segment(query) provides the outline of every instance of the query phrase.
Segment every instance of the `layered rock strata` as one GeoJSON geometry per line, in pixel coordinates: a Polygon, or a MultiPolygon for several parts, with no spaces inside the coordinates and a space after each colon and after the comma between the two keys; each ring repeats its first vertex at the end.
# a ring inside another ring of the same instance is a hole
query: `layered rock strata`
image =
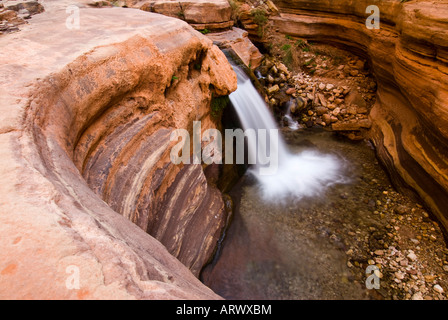
{"type": "Polygon", "coordinates": [[[398,0],[376,1],[336,1],[320,0],[311,2],[303,0],[276,0],[275,3],[281,12],[281,16],[271,18],[279,32],[292,36],[310,39],[340,46],[368,59],[378,84],[377,102],[369,115],[373,125],[370,134],[378,152],[379,157],[387,167],[397,185],[406,185],[411,187],[425,202],[448,231],[448,78],[448,20],[448,1],[421,1],[403,2],[398,0]],[[370,14],[365,11],[370,4],[376,4],[380,10],[380,29],[367,29],[366,20],[370,14]]]}
{"type": "Polygon", "coordinates": [[[246,31],[238,28],[233,28],[230,30],[219,32],[211,33],[207,35],[216,45],[223,49],[231,50],[248,68],[255,69],[260,66],[263,56],[260,52],[258,48],[251,42],[246,31]]]}
{"type": "Polygon", "coordinates": [[[236,77],[221,51],[209,40],[181,21],[137,10],[121,9],[91,9],[80,6],[80,29],[66,28],[66,7],[73,4],[69,1],[45,1],[46,12],[36,16],[18,33],[0,38],[0,93],[1,193],[0,229],[2,233],[0,261],[0,297],[11,299],[23,298],[52,299],[179,299],[210,299],[219,298],[195,277],[212,254],[226,219],[224,205],[220,192],[208,182],[201,165],[176,166],[170,162],[170,149],[178,141],[170,141],[170,133],[177,128],[192,129],[193,120],[202,121],[202,130],[216,127],[215,120],[210,115],[211,96],[225,95],[236,89],[236,77]]]}
{"type": "Polygon", "coordinates": [[[262,43],[266,41],[265,38],[265,34],[268,27],[268,18],[271,16],[276,16],[280,14],[275,4],[270,0],[264,2],[248,1],[249,3],[245,3],[236,8],[236,15],[239,22],[248,33],[251,40],[258,43],[262,43]],[[252,5],[248,4],[252,2],[252,5]]]}
{"type": "Polygon", "coordinates": [[[187,22],[197,30],[207,30],[205,31],[228,29],[232,27],[234,23],[232,16],[232,8],[227,0],[167,0],[139,1],[132,0],[127,2],[128,7],[139,8],[143,10],[157,13],[181,19],[187,22]]]}

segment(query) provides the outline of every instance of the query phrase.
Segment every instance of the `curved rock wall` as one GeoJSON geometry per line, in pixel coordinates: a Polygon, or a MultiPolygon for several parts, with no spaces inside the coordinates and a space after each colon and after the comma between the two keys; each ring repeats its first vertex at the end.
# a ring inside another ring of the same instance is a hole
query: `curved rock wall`
{"type": "Polygon", "coordinates": [[[2,189],[0,277],[0,298],[139,298],[166,299],[173,298],[202,299],[219,298],[195,278],[212,254],[226,220],[223,201],[217,188],[208,182],[200,165],[174,166],[169,159],[170,148],[177,142],[170,142],[170,133],[177,128],[192,130],[192,121],[202,121],[202,130],[217,127],[210,113],[211,95],[225,95],[236,89],[236,77],[222,52],[209,40],[184,23],[177,20],[136,10],[122,9],[80,9],[82,28],[75,31],[64,28],[66,14],[64,1],[48,1],[45,13],[35,19],[14,38],[1,38],[1,86],[1,101],[2,189]],[[79,289],[67,285],[71,267],[77,268],[80,281],[79,289]],[[60,23],[62,27],[55,31],[55,23],[60,23]]]}
{"type": "Polygon", "coordinates": [[[282,13],[280,17],[272,17],[275,26],[283,33],[341,46],[368,59],[378,83],[378,101],[370,115],[373,122],[371,137],[376,146],[380,158],[387,167],[397,185],[409,185],[424,200],[448,231],[448,50],[448,1],[415,1],[403,3],[398,0],[374,1],[354,1],[342,0],[338,1],[320,0],[315,1],[295,0],[278,0],[274,1],[282,13]],[[369,30],[365,25],[368,15],[366,7],[373,4],[380,8],[380,29],[369,30]]]}

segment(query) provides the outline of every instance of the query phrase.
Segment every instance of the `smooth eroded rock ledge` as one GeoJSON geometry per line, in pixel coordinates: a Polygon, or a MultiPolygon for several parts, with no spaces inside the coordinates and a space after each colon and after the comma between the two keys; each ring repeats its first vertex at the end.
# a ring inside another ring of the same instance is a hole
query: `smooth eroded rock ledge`
{"type": "Polygon", "coordinates": [[[200,166],[175,166],[169,160],[170,132],[177,128],[191,129],[192,120],[201,120],[203,130],[217,126],[209,114],[211,94],[224,95],[236,89],[236,78],[222,53],[206,38],[179,20],[137,10],[115,8],[93,9],[80,5],[81,29],[68,30],[65,25],[69,1],[45,1],[45,13],[35,16],[20,32],[0,37],[0,111],[1,176],[0,247],[0,297],[10,299],[215,299],[220,298],[195,277],[210,257],[225,221],[224,205],[219,191],[208,183],[200,166]],[[80,288],[70,287],[73,266],[79,270],[80,288]]]}

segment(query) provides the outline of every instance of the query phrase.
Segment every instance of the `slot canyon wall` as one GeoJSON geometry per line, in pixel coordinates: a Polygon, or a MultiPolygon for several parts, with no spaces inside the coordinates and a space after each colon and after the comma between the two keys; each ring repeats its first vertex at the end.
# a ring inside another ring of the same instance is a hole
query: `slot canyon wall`
{"type": "Polygon", "coordinates": [[[1,157],[0,266],[0,298],[17,299],[219,299],[196,278],[212,255],[227,219],[222,195],[212,183],[218,172],[206,177],[202,165],[177,166],[170,162],[170,150],[178,141],[170,142],[170,134],[179,127],[192,131],[193,121],[201,121],[202,131],[219,126],[218,122],[211,114],[210,104],[212,97],[226,95],[236,89],[236,77],[224,55],[211,41],[180,20],[134,9],[114,8],[94,9],[79,3],[81,28],[66,28],[67,6],[72,5],[72,1],[45,1],[45,12],[35,16],[16,33],[0,38],[0,131],[1,157]],[[79,287],[70,280],[79,275],[79,287]]]}
{"type": "Polygon", "coordinates": [[[273,0],[281,14],[271,17],[275,28],[281,33],[338,46],[364,57],[368,60],[378,84],[377,102],[370,114],[373,125],[370,136],[377,150],[378,155],[391,174],[393,180],[404,192],[409,185],[425,202],[448,231],[448,31],[448,1],[414,1],[402,3],[398,0],[369,1],[327,0],[308,1],[304,0],[273,0]],[[368,5],[377,5],[380,10],[380,29],[368,29],[364,23],[371,13],[365,13],[368,5]]]}

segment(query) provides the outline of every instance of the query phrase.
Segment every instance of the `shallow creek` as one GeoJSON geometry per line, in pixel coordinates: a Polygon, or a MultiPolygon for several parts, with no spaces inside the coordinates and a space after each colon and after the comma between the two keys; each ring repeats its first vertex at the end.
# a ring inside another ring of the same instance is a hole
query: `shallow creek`
{"type": "Polygon", "coordinates": [[[388,221],[376,211],[387,194],[393,190],[387,175],[375,158],[374,151],[367,142],[350,142],[337,137],[331,133],[316,129],[310,129],[294,131],[284,128],[282,133],[292,153],[299,153],[304,150],[315,150],[327,154],[334,154],[343,161],[343,173],[347,179],[344,183],[335,184],[325,189],[317,196],[298,199],[292,197],[281,199],[266,201],[260,192],[257,180],[248,172],[231,192],[235,207],[234,218],[227,232],[224,242],[212,264],[205,268],[202,274],[202,281],[214,291],[227,299],[364,299],[391,298],[383,288],[382,296],[375,290],[367,290],[365,283],[366,275],[362,272],[368,265],[369,252],[374,246],[386,247],[393,243],[393,238],[388,244],[386,226],[388,221]],[[347,250],[354,248],[361,253],[358,259],[360,268],[354,270],[349,268],[347,250]]]}

